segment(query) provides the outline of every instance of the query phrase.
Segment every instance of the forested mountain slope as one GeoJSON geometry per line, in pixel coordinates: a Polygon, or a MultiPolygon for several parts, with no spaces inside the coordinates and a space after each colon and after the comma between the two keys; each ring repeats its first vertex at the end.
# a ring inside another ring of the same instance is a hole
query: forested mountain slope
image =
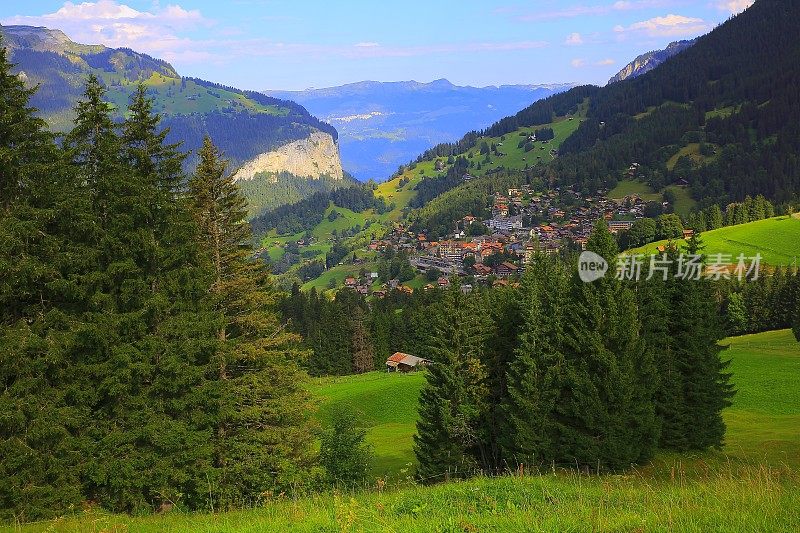
{"type": "MultiPolygon", "coordinates": [[[[619,180],[633,177],[646,182],[656,191],[677,183],[685,184],[700,208],[713,204],[725,205],[760,193],[779,204],[796,200],[800,189],[800,94],[796,89],[800,80],[800,0],[775,1],[757,0],[753,6],[697,40],[696,44],[644,75],[604,87],[582,86],[546,99],[500,121],[482,133],[470,132],[458,143],[439,146],[420,157],[416,163],[465,154],[485,140],[551,122],[577,111],[583,101],[587,107],[577,130],[559,145],[558,156],[552,163],[533,164],[523,172],[512,172],[515,182],[540,178],[551,186],[572,186],[585,193],[613,188],[619,180]],[[631,175],[631,164],[638,163],[638,169],[631,175]]],[[[455,187],[450,199],[458,199],[461,190],[475,189],[479,184],[453,180],[433,197],[455,187]]],[[[441,201],[441,209],[452,209],[454,203],[441,201]]],[[[424,190],[427,179],[417,189],[424,190]]],[[[429,219],[440,213],[427,213],[429,219]]],[[[454,212],[451,218],[466,213],[454,212]]]]}
{"type": "Polygon", "coordinates": [[[165,125],[171,128],[170,140],[183,141],[185,149],[199,148],[204,134],[210,134],[233,163],[241,163],[261,153],[295,140],[307,137],[312,131],[321,130],[337,138],[335,129],[312,116],[300,105],[254,92],[244,91],[198,79],[182,77],[169,63],[125,48],[112,49],[99,45],[85,45],[72,42],[63,32],[46,28],[25,26],[2,26],[0,32],[16,70],[29,86],[40,85],[31,103],[55,131],[64,131],[74,117],[73,106],[83,90],[83,85],[88,74],[95,74],[108,89],[108,96],[117,110],[124,110],[137,85],[143,82],[147,87],[149,96],[155,99],[156,110],[165,117],[165,125]]]}
{"type": "Polygon", "coordinates": [[[112,49],[99,45],[84,45],[73,42],[62,31],[30,26],[3,26],[0,32],[16,72],[29,87],[39,85],[30,102],[55,132],[68,130],[74,118],[74,105],[82,93],[87,76],[93,74],[100,79],[115,110],[114,117],[119,120],[137,86],[144,83],[164,126],[170,129],[167,141],[182,144],[183,149],[192,152],[186,163],[187,171],[195,165],[197,151],[206,135],[210,136],[229,160],[230,171],[251,161],[256,172],[251,172],[247,190],[252,193],[253,211],[299,200],[319,190],[327,191],[344,184],[335,128],[310,115],[302,106],[295,103],[194,78],[182,77],[169,63],[129,49],[112,49]],[[310,156],[286,169],[272,164],[259,173],[258,157],[291,144],[322,136],[334,152],[323,161],[310,156]],[[297,172],[297,168],[312,167],[316,164],[330,170],[325,175],[297,172]]]}

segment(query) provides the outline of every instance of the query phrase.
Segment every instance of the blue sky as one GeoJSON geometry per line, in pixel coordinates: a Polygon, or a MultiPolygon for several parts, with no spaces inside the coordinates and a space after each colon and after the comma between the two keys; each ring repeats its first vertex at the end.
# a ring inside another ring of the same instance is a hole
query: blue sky
{"type": "Polygon", "coordinates": [[[387,2],[358,0],[327,1],[309,0],[96,0],[89,2],[54,0],[27,0],[23,2],[0,2],[0,24],[27,24],[61,29],[77,42],[129,47],[172,62],[180,73],[248,89],[297,89],[332,86],[363,80],[393,81],[404,80],[430,81],[444,77],[457,84],[473,86],[570,82],[603,83],[639,53],[666,46],[671,41],[699,36],[751,4],[752,0],[571,0],[504,1],[440,0],[387,2]]]}

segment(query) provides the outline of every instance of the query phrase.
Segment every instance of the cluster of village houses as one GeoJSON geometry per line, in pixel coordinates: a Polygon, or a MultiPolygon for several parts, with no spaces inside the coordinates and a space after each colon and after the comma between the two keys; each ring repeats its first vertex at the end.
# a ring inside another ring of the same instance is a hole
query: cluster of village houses
{"type": "MultiPolygon", "coordinates": [[[[423,274],[433,269],[442,273],[436,282],[432,282],[428,287],[447,287],[451,275],[470,276],[478,282],[492,282],[500,285],[512,283],[537,251],[547,254],[556,254],[566,245],[576,250],[583,249],[597,220],[605,218],[612,233],[628,230],[635,220],[643,217],[646,202],[635,195],[619,200],[613,200],[601,195],[582,197],[579,193],[568,191],[573,197],[572,207],[565,207],[561,201],[561,191],[557,189],[542,193],[536,193],[526,186],[495,193],[490,217],[482,220],[472,215],[464,217],[445,240],[432,240],[422,233],[416,233],[399,224],[384,239],[372,241],[369,245],[370,249],[380,251],[390,247],[407,253],[414,268],[423,274]],[[479,232],[469,231],[472,224],[483,224],[487,229],[479,232]],[[488,260],[494,254],[503,254],[504,261],[488,260]],[[486,233],[478,236],[469,236],[477,233],[486,233]]],[[[363,279],[347,278],[346,285],[367,295],[378,274],[368,272],[363,279]]],[[[380,297],[392,289],[411,291],[396,280],[392,280],[374,294],[380,297]]],[[[462,283],[462,290],[469,291],[473,287],[462,283]]]]}

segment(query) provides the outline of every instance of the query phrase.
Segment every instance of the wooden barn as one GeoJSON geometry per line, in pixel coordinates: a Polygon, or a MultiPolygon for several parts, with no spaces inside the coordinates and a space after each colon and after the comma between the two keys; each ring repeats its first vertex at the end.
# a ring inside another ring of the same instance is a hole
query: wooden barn
{"type": "Polygon", "coordinates": [[[431,364],[429,360],[400,352],[395,352],[386,362],[387,372],[410,372],[418,370],[423,367],[427,366],[431,364]]]}

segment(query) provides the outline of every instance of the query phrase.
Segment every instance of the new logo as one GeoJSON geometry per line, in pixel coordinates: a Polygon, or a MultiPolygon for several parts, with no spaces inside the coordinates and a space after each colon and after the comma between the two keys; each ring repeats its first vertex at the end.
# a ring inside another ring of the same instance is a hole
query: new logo
{"type": "Polygon", "coordinates": [[[608,263],[602,256],[590,251],[585,251],[580,254],[578,262],[579,276],[583,282],[590,283],[603,277],[608,270],[608,263]]]}

